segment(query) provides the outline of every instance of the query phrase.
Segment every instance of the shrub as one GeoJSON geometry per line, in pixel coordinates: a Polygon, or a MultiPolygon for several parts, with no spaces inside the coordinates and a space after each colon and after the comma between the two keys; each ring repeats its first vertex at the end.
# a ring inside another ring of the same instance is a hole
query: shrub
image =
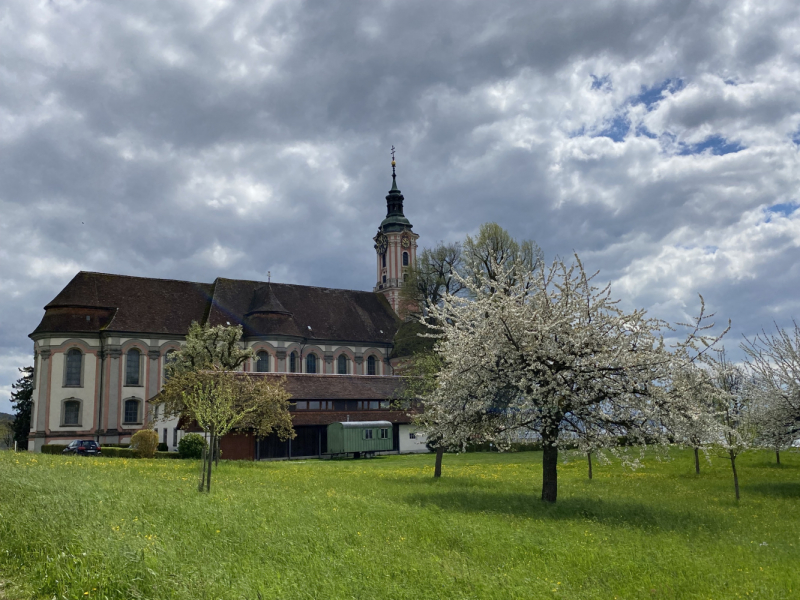
{"type": "Polygon", "coordinates": [[[167,444],[162,442],[158,444],[157,448],[157,452],[167,452],[170,450],[169,449],[167,444]]]}
{"type": "Polygon", "coordinates": [[[178,452],[181,458],[201,458],[203,449],[208,447],[205,439],[202,435],[195,433],[190,433],[181,438],[178,444],[178,452]]]}
{"type": "Polygon", "coordinates": [[[129,448],[112,447],[106,446],[101,446],[101,453],[103,457],[135,458],[137,457],[133,450],[129,448]]]}
{"type": "Polygon", "coordinates": [[[158,434],[154,430],[144,429],[136,432],[131,438],[131,451],[132,449],[139,458],[153,458],[155,454],[158,444],[158,434]]]}
{"type": "Polygon", "coordinates": [[[107,443],[102,445],[103,448],[109,447],[120,448],[129,448],[131,444],[127,443],[107,443]]]}
{"type": "Polygon", "coordinates": [[[66,446],[67,445],[55,444],[49,444],[41,446],[41,453],[46,454],[61,454],[66,446]]]}
{"type": "Polygon", "coordinates": [[[156,459],[176,459],[181,458],[179,452],[168,452],[158,451],[154,454],[156,459]]]}

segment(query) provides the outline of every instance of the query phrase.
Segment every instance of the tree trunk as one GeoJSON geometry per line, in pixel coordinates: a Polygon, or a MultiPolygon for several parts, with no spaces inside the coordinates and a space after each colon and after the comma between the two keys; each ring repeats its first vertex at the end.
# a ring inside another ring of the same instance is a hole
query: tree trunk
{"type": "Polygon", "coordinates": [[[777,464],[780,465],[780,453],[777,449],[776,451],[776,456],[777,464]]]}
{"type": "Polygon", "coordinates": [[[218,437],[217,436],[214,451],[214,463],[215,461],[214,467],[218,467],[219,460],[220,456],[220,447],[219,449],[220,442],[218,437]]]}
{"type": "Polygon", "coordinates": [[[206,484],[206,492],[210,492],[212,469],[213,449],[215,446],[216,441],[216,437],[212,432],[209,447],[209,458],[207,467],[206,484]]]}
{"type": "Polygon", "coordinates": [[[694,454],[695,466],[696,474],[700,474],[699,450],[696,446],[694,449],[694,454]]]}
{"type": "Polygon", "coordinates": [[[587,452],[588,466],[588,477],[591,481],[592,479],[592,456],[591,452],[587,452]]]}
{"type": "Polygon", "coordinates": [[[444,452],[444,448],[440,447],[436,449],[435,469],[434,472],[434,478],[438,478],[441,477],[442,463],[443,456],[444,452]]]}
{"type": "Polygon", "coordinates": [[[548,441],[543,443],[543,469],[542,490],[541,499],[546,502],[555,503],[557,498],[557,470],[558,448],[553,444],[548,441]]]}
{"type": "Polygon", "coordinates": [[[736,500],[739,501],[740,497],[739,485],[738,478],[735,461],[736,457],[735,453],[733,451],[729,451],[729,454],[731,462],[734,480],[735,492],[736,500]]]}
{"type": "Polygon", "coordinates": [[[201,457],[201,474],[198,489],[199,493],[203,491],[205,486],[206,466],[207,455],[207,451],[205,447],[203,447],[201,457]]]}

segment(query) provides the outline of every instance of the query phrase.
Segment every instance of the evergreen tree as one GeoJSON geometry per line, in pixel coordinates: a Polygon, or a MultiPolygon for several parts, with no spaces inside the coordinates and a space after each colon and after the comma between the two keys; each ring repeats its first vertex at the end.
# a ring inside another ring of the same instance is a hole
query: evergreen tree
{"type": "Polygon", "coordinates": [[[31,422],[33,387],[33,375],[34,371],[33,367],[26,367],[18,369],[22,375],[12,386],[13,390],[11,396],[12,405],[14,412],[14,420],[11,425],[14,433],[14,439],[21,448],[27,449],[28,436],[31,428],[31,422]]]}

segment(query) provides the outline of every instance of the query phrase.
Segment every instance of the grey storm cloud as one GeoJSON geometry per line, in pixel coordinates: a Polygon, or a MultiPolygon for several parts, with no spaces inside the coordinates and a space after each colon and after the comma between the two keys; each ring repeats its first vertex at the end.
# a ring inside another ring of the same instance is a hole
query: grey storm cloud
{"type": "Polygon", "coordinates": [[[228,2],[216,1],[88,2],[9,0],[0,10],[0,411],[4,411],[17,367],[31,363],[30,333],[41,318],[42,308],[79,269],[210,282],[216,277],[266,279],[369,290],[374,285],[372,236],[385,211],[390,145],[398,147],[398,182],[406,197],[406,212],[425,245],[462,238],[486,221],[497,221],[518,237],[535,238],[550,258],[578,252],[623,301],[674,321],[696,312],[699,292],[722,320],[733,319],[729,347],[763,327],[800,315],[800,200],[797,193],[800,132],[800,9],[795,2],[421,2],[228,2]]]}

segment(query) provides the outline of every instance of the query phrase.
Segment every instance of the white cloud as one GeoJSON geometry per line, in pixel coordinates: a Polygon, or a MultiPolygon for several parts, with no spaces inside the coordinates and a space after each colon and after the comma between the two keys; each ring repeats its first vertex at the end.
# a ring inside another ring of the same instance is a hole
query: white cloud
{"type": "MultiPolygon", "coordinates": [[[[800,283],[797,214],[766,216],[765,207],[800,201],[800,150],[793,140],[800,128],[800,6],[793,2],[500,2],[432,3],[422,1],[311,5],[287,0],[248,5],[219,1],[146,1],[137,3],[33,2],[6,2],[0,29],[0,165],[0,284],[6,304],[0,314],[0,355],[23,361],[43,307],[79,269],[212,281],[216,276],[260,278],[353,288],[372,289],[374,261],[371,238],[385,211],[384,196],[390,184],[388,147],[398,147],[398,182],[406,197],[406,213],[425,244],[457,239],[492,219],[519,236],[536,238],[549,256],[577,251],[629,302],[668,318],[693,310],[695,293],[702,292],[715,312],[735,319],[733,337],[800,313],[795,294],[800,283]],[[717,156],[725,142],[742,150],[717,156]]],[[[0,386],[9,387],[13,372],[0,372],[0,386]]]]}

